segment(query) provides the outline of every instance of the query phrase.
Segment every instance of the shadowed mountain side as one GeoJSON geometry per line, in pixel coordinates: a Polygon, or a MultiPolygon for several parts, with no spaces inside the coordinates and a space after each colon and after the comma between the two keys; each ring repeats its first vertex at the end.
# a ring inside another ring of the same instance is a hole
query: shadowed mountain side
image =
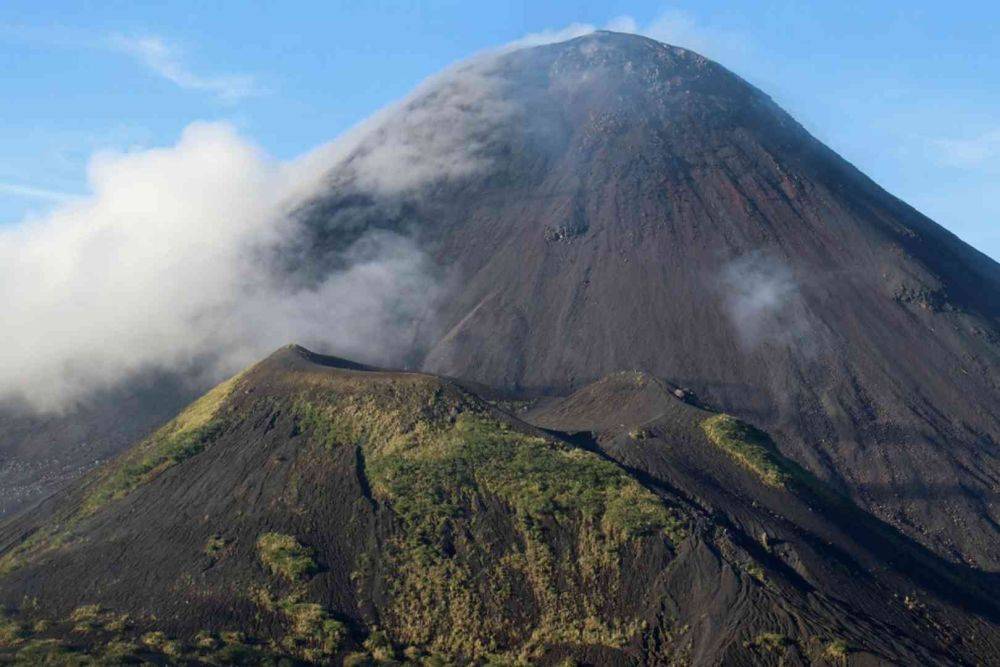
{"type": "Polygon", "coordinates": [[[84,403],[56,414],[39,414],[18,404],[0,404],[0,517],[31,504],[60,489],[100,463],[115,455],[168,420],[198,394],[198,389],[174,373],[159,372],[146,374],[116,388],[96,393],[84,403]]]}
{"type": "MultiPolygon", "coordinates": [[[[738,453],[723,457],[718,447],[705,447],[705,429],[714,414],[675,396],[666,384],[648,375],[632,372],[613,375],[585,387],[565,399],[550,399],[518,414],[520,418],[544,428],[573,433],[570,439],[610,458],[651,487],[665,486],[714,515],[723,514],[745,534],[758,542],[766,535],[760,547],[795,570],[803,556],[795,548],[808,548],[849,567],[849,572],[826,571],[824,575],[862,576],[873,582],[893,578],[901,590],[916,584],[939,598],[997,623],[1000,619],[1000,609],[994,596],[1000,591],[1000,576],[948,562],[890,526],[865,513],[795,463],[782,457],[768,437],[757,431],[764,452],[759,465],[740,459],[738,453]],[[762,483],[762,472],[776,471],[778,484],[762,483]],[[796,536],[790,539],[785,536],[789,530],[796,536]]],[[[847,591],[840,582],[819,582],[811,575],[803,574],[816,589],[847,591]]],[[[819,565],[814,552],[811,561],[819,565]]]]}
{"type": "Polygon", "coordinates": [[[834,664],[943,664],[987,662],[1000,643],[990,579],[973,579],[867,516],[772,451],[766,436],[739,421],[680,402],[661,382],[638,374],[618,374],[567,398],[524,413],[537,427],[510,416],[450,381],[425,374],[373,371],[290,346],[207,393],[164,427],[70,489],[0,525],[0,600],[6,607],[1,653],[23,658],[54,655],[218,663],[254,662],[283,656],[307,662],[438,659],[458,663],[519,660],[551,665],[571,657],[583,664],[834,664]],[[569,429],[583,434],[563,435],[538,427],[569,429]]]}

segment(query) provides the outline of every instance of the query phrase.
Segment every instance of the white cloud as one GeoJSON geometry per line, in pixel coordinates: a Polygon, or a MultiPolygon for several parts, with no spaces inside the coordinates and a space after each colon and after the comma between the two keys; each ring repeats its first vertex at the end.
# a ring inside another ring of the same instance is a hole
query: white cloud
{"type": "Polygon", "coordinates": [[[194,73],[184,65],[179,49],[158,36],[132,36],[116,35],[111,38],[110,43],[112,47],[130,55],[155,73],[182,88],[211,93],[224,101],[231,102],[262,93],[253,76],[247,75],[223,75],[207,76],[194,73]]]}
{"type": "Polygon", "coordinates": [[[288,285],[288,276],[272,267],[275,249],[297,234],[287,210],[314,189],[330,166],[328,149],[288,163],[274,162],[225,124],[196,123],[188,127],[174,147],[98,155],[92,158],[88,174],[93,195],[61,205],[52,214],[0,230],[0,298],[5,310],[4,326],[0,330],[0,395],[18,397],[43,410],[64,408],[99,387],[112,386],[135,372],[155,366],[181,370],[197,364],[208,378],[218,378],[291,341],[322,345],[328,350],[362,360],[392,364],[413,343],[411,322],[425,314],[437,293],[424,256],[408,239],[386,234],[365,236],[341,257],[342,269],[309,286],[288,285]]]}
{"type": "Polygon", "coordinates": [[[496,88],[501,79],[493,75],[494,58],[483,56],[458,65],[420,85],[410,96],[378,113],[338,139],[288,163],[274,161],[224,123],[193,123],[172,147],[99,153],[91,158],[88,173],[91,195],[61,203],[50,213],[0,230],[0,303],[5,303],[5,326],[0,329],[0,397],[18,397],[41,409],[64,409],[97,388],[113,386],[135,373],[157,366],[182,371],[200,365],[208,378],[219,378],[291,340],[362,361],[398,366],[415,347],[415,330],[428,331],[441,288],[429,259],[409,239],[387,233],[365,235],[331,264],[342,267],[316,284],[300,285],[276,264],[285,249],[304,236],[292,211],[331,186],[331,178],[381,197],[412,191],[429,182],[463,177],[491,165],[482,145],[516,111],[496,88]]]}
{"type": "Polygon", "coordinates": [[[736,33],[706,25],[690,13],[675,9],[666,9],[646,24],[629,15],[621,15],[610,20],[601,27],[584,23],[574,23],[560,29],[550,29],[526,35],[503,46],[500,50],[504,51],[564,41],[589,34],[599,29],[645,36],[664,43],[689,49],[711,58],[732,62],[745,56],[747,48],[746,40],[736,33]]]}
{"type": "Polygon", "coordinates": [[[708,57],[724,61],[732,61],[744,55],[746,46],[744,39],[734,33],[706,25],[691,14],[682,10],[666,9],[648,23],[642,23],[629,15],[624,15],[614,18],[606,24],[605,29],[617,32],[639,34],[664,43],[689,49],[708,57]]]}
{"type": "Polygon", "coordinates": [[[788,344],[793,343],[803,344],[810,331],[798,284],[790,268],[781,260],[763,253],[751,253],[732,260],[721,273],[719,286],[723,295],[728,316],[742,343],[749,349],[768,343],[788,344]]]}
{"type": "Polygon", "coordinates": [[[968,139],[939,139],[931,142],[940,162],[948,166],[966,169],[976,169],[987,168],[1000,170],[1000,129],[994,129],[968,139]]]}
{"type": "Polygon", "coordinates": [[[507,51],[565,41],[589,34],[597,29],[594,25],[582,23],[573,23],[561,29],[548,29],[534,33],[530,33],[501,47],[500,51],[507,51]]]}
{"type": "MultiPolygon", "coordinates": [[[[96,154],[89,164],[90,196],[61,203],[51,214],[0,230],[0,302],[5,303],[5,325],[0,331],[0,396],[17,395],[38,407],[56,409],[69,405],[95,388],[111,386],[150,366],[183,370],[200,364],[207,376],[217,377],[245,365],[280,345],[294,340],[360,360],[393,365],[413,349],[415,322],[433,323],[433,311],[441,292],[429,259],[407,239],[386,234],[365,236],[334,263],[342,268],[315,284],[295,286],[274,264],[278,252],[302,234],[289,210],[332,186],[331,178],[379,196],[411,192],[432,181],[460,178],[490,167],[493,153],[487,144],[521,112],[503,91],[494,52],[457,65],[421,84],[410,96],[365,121],[339,139],[291,162],[275,162],[225,124],[194,123],[173,147],[96,154]]],[[[153,40],[127,42],[132,51],[174,82],[227,95],[239,91],[187,73],[164,42],[153,40]]],[[[589,26],[577,26],[527,37],[520,45],[536,44],[587,34],[589,26]]],[[[770,307],[766,301],[739,314],[753,320],[770,307]]],[[[619,28],[633,27],[624,17],[612,23],[619,28]]]]}
{"type": "Polygon", "coordinates": [[[501,94],[499,80],[491,71],[492,56],[481,56],[452,67],[422,83],[402,101],[389,107],[361,125],[353,134],[357,139],[351,149],[356,150],[356,157],[349,164],[361,188],[389,194],[410,190],[433,180],[459,178],[481,171],[490,165],[485,143],[495,136],[493,130],[500,127],[517,112],[515,106],[501,94]]]}

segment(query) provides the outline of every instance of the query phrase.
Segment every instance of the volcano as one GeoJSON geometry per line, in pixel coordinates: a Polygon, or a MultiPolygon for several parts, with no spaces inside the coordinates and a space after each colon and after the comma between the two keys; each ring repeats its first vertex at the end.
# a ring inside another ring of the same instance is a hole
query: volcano
{"type": "Polygon", "coordinates": [[[561,394],[617,370],[640,370],[687,387],[703,401],[779,434],[786,454],[887,521],[947,557],[993,571],[1000,567],[998,439],[1000,432],[1000,266],[886,192],[810,135],[760,91],[725,69],[694,53],[636,36],[601,32],[572,41],[513,52],[451,76],[418,93],[331,175],[329,191],[302,211],[309,233],[302,247],[311,267],[322,266],[324,254],[373,226],[413,234],[452,275],[454,288],[413,360],[418,368],[510,390],[561,394]],[[463,150],[442,179],[391,192],[370,174],[399,134],[416,135],[413,154],[443,152],[435,143],[456,141],[463,150]],[[417,130],[436,132],[441,118],[451,139],[425,140],[417,130]]]}
{"type": "Polygon", "coordinates": [[[168,370],[78,412],[43,420],[6,415],[0,446],[23,453],[35,441],[64,464],[125,451],[69,484],[42,465],[44,487],[63,489],[0,523],[0,599],[9,614],[0,629],[0,654],[17,660],[75,658],[219,664],[284,660],[363,664],[529,663],[554,664],[988,664],[1000,650],[1000,495],[1000,266],[880,188],[807,132],[765,94],[716,63],[689,51],[633,35],[599,32],[569,41],[478,56],[441,74],[359,130],[318,191],[294,208],[300,234],[275,252],[291,283],[307,285],[338,269],[346,248],[372,235],[405,235],[432,260],[444,295],[408,326],[413,344],[394,358],[347,361],[290,346],[217,387],[161,426],[193,392],[168,370]],[[95,445],[78,453],[67,446],[83,435],[95,445]]]}

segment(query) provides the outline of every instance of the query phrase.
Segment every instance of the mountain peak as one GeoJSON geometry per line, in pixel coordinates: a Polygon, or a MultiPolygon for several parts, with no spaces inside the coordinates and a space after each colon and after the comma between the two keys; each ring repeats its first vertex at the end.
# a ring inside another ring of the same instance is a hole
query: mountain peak
{"type": "Polygon", "coordinates": [[[523,49],[460,66],[428,82],[371,128],[354,153],[331,174],[328,189],[302,210],[301,255],[315,272],[364,234],[388,231],[409,236],[454,283],[422,327],[408,358],[424,370],[504,389],[565,393],[616,371],[639,368],[689,387],[702,401],[776,431],[792,456],[822,478],[843,484],[871,509],[949,557],[1000,567],[1000,541],[981,501],[993,493],[986,477],[968,472],[981,466],[984,443],[1000,438],[1000,391],[992,379],[1000,372],[996,322],[1000,321],[1000,267],[888,193],[811,135],[764,94],[729,71],[697,54],[637,36],[600,32],[560,43],[523,49]],[[934,495],[943,486],[956,491],[943,500],[934,495]],[[884,497],[907,498],[888,509],[884,497]]]}
{"type": "Polygon", "coordinates": [[[339,357],[316,353],[296,343],[290,343],[278,349],[260,363],[277,368],[289,368],[300,367],[304,365],[311,365],[336,369],[349,370],[374,371],[379,369],[339,357]]]}

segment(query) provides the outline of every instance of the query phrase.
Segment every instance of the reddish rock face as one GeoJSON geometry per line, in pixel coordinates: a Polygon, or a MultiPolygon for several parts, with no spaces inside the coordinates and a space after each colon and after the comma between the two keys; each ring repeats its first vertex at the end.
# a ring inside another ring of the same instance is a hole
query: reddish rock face
{"type": "Polygon", "coordinates": [[[364,161],[379,151],[378,135],[330,178],[330,190],[302,213],[311,231],[301,244],[311,267],[321,267],[327,253],[372,227],[412,233],[437,260],[453,289],[412,357],[421,368],[512,390],[563,391],[613,371],[639,369],[687,388],[703,402],[773,430],[789,455],[888,521],[949,558],[992,570],[1000,567],[997,494],[1000,472],[996,443],[1000,436],[1000,267],[882,189],[810,135],[762,93],[722,67],[688,51],[634,36],[598,33],[572,41],[509,53],[480,63],[477,93],[468,103],[456,103],[449,84],[429,84],[396,113],[418,118],[448,118],[447,127],[462,125],[465,163],[421,184],[376,192],[364,183],[364,161]]]}

